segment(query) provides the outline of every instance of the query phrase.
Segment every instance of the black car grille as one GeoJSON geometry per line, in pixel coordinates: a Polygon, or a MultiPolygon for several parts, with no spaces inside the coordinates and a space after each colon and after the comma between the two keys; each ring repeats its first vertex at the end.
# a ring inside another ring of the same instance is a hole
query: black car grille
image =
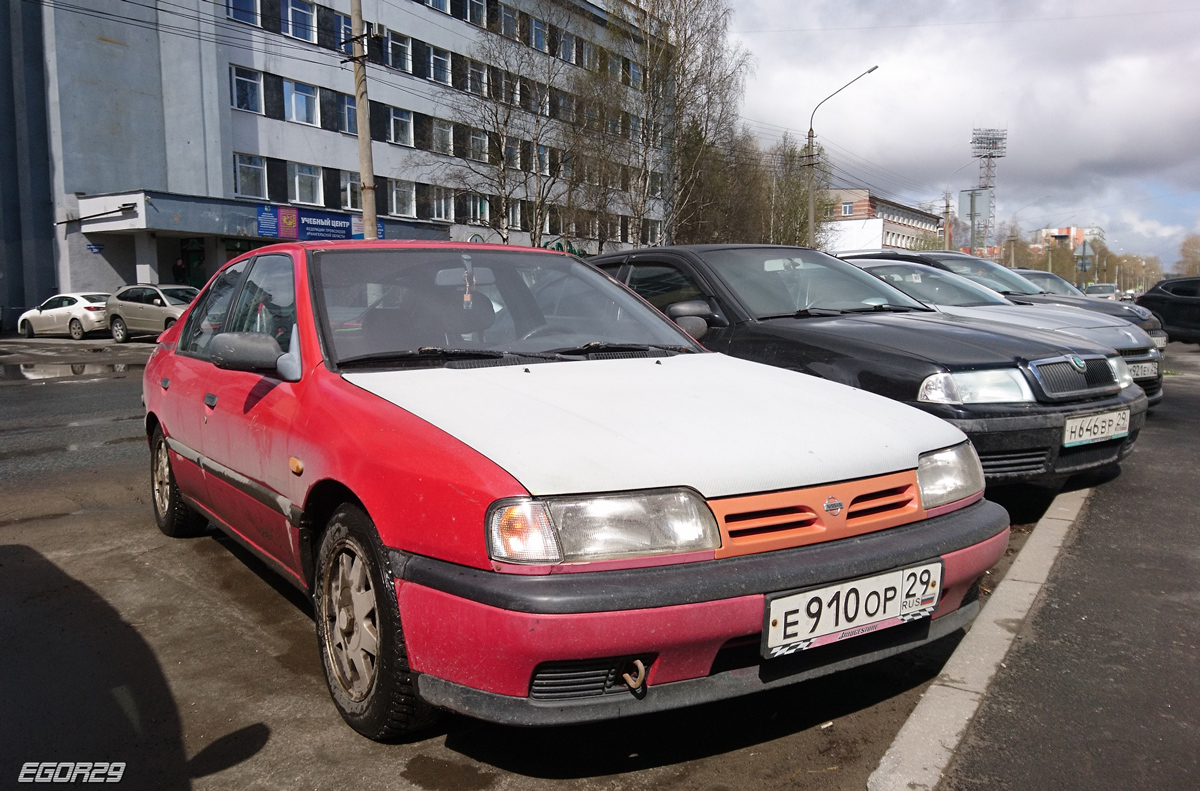
{"type": "Polygon", "coordinates": [[[1048,453],[1046,449],[1030,451],[1006,452],[979,452],[980,461],[986,476],[993,476],[1011,474],[1040,473],[1044,471],[1046,466],[1048,453]]]}
{"type": "Polygon", "coordinates": [[[1133,432],[1129,436],[1092,444],[1062,449],[1054,466],[1055,472],[1068,472],[1105,464],[1117,461],[1123,445],[1127,443],[1131,446],[1136,440],[1137,432],[1133,432]]]}
{"type": "MultiPolygon", "coordinates": [[[[595,697],[629,691],[622,678],[622,673],[631,672],[632,657],[612,657],[593,659],[564,661],[543,663],[535,669],[530,692],[530,698],[542,700],[559,700],[595,697]]],[[[651,660],[645,656],[642,660],[648,670],[651,660]]]]}
{"type": "Polygon", "coordinates": [[[1116,350],[1119,355],[1124,358],[1140,358],[1150,356],[1152,353],[1152,348],[1125,348],[1116,350]]]}
{"type": "Polygon", "coordinates": [[[1143,390],[1147,397],[1153,397],[1159,394],[1162,390],[1162,382],[1156,379],[1151,380],[1135,380],[1143,390]]]}
{"type": "Polygon", "coordinates": [[[1055,400],[1083,396],[1097,396],[1117,391],[1119,387],[1105,357],[1083,358],[1086,368],[1081,372],[1070,361],[1063,359],[1034,362],[1031,365],[1046,395],[1055,400]]]}

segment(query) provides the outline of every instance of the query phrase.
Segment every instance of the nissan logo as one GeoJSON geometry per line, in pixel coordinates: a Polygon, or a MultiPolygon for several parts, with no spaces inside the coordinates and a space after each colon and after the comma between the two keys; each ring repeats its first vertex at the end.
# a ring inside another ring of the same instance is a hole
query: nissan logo
{"type": "Polygon", "coordinates": [[[843,503],[838,500],[835,497],[831,496],[824,502],[824,510],[834,516],[840,514],[844,507],[843,503]]]}

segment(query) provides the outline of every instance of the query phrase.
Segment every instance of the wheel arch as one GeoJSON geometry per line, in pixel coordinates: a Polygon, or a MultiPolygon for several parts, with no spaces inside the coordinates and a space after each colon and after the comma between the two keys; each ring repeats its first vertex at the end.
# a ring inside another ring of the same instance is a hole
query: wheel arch
{"type": "Polygon", "coordinates": [[[312,486],[306,497],[303,508],[303,515],[299,528],[299,541],[298,546],[303,576],[310,592],[315,582],[315,557],[324,533],[330,519],[337,508],[344,503],[351,503],[360,508],[370,517],[370,513],[361,499],[348,486],[335,479],[323,479],[312,486]]]}
{"type": "Polygon", "coordinates": [[[147,438],[153,436],[155,430],[160,427],[161,423],[157,415],[153,412],[147,412],[144,423],[147,438]]]}

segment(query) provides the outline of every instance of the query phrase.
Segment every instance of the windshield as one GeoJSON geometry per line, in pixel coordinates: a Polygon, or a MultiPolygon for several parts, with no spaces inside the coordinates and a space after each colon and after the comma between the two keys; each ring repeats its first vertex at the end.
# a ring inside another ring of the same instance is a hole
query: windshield
{"type": "Polygon", "coordinates": [[[927,304],[966,307],[1012,304],[995,292],[959,275],[921,265],[892,263],[873,265],[868,262],[864,267],[867,272],[896,287],[910,296],[927,304]]]}
{"type": "Polygon", "coordinates": [[[1042,289],[1014,272],[996,263],[978,258],[962,256],[944,256],[926,253],[930,257],[938,261],[951,271],[1002,294],[1041,294],[1042,289]]]}
{"type": "Polygon", "coordinates": [[[1116,294],[1118,291],[1115,285],[1107,284],[1096,284],[1087,287],[1084,291],[1085,294],[1090,295],[1103,295],[1116,294]]]}
{"type": "Polygon", "coordinates": [[[598,271],[569,256],[522,251],[443,249],[330,250],[314,254],[317,307],[338,364],[358,359],[380,361],[423,355],[433,359],[449,350],[463,356],[547,355],[550,359],[562,352],[585,354],[611,346],[634,352],[651,348],[699,352],[693,341],[666,319],[598,271]]]}
{"type": "Polygon", "coordinates": [[[160,289],[166,298],[168,303],[172,305],[186,305],[191,303],[198,293],[198,289],[191,287],[163,287],[160,289]]]}
{"type": "Polygon", "coordinates": [[[923,305],[854,266],[817,251],[795,248],[755,247],[706,251],[700,255],[725,282],[747,309],[758,319],[880,310],[928,310],[923,305]]]}
{"type": "Polygon", "coordinates": [[[1048,272],[1020,272],[1021,276],[1038,286],[1048,293],[1076,297],[1083,296],[1082,292],[1063,278],[1048,272]]]}

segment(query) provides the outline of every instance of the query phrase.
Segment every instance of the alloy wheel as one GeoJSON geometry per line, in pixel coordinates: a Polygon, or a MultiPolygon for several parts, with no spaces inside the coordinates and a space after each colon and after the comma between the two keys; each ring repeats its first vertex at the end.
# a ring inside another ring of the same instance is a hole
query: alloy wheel
{"type": "Polygon", "coordinates": [[[165,441],[160,441],[155,448],[155,463],[153,467],[153,491],[156,509],[161,516],[167,514],[170,505],[171,483],[171,476],[168,449],[165,441]]]}
{"type": "Polygon", "coordinates": [[[339,685],[352,700],[361,701],[367,697],[375,678],[378,659],[378,615],[376,598],[367,564],[359,548],[353,542],[345,541],[335,551],[326,581],[323,599],[323,614],[327,622],[328,648],[332,665],[339,685]]]}

